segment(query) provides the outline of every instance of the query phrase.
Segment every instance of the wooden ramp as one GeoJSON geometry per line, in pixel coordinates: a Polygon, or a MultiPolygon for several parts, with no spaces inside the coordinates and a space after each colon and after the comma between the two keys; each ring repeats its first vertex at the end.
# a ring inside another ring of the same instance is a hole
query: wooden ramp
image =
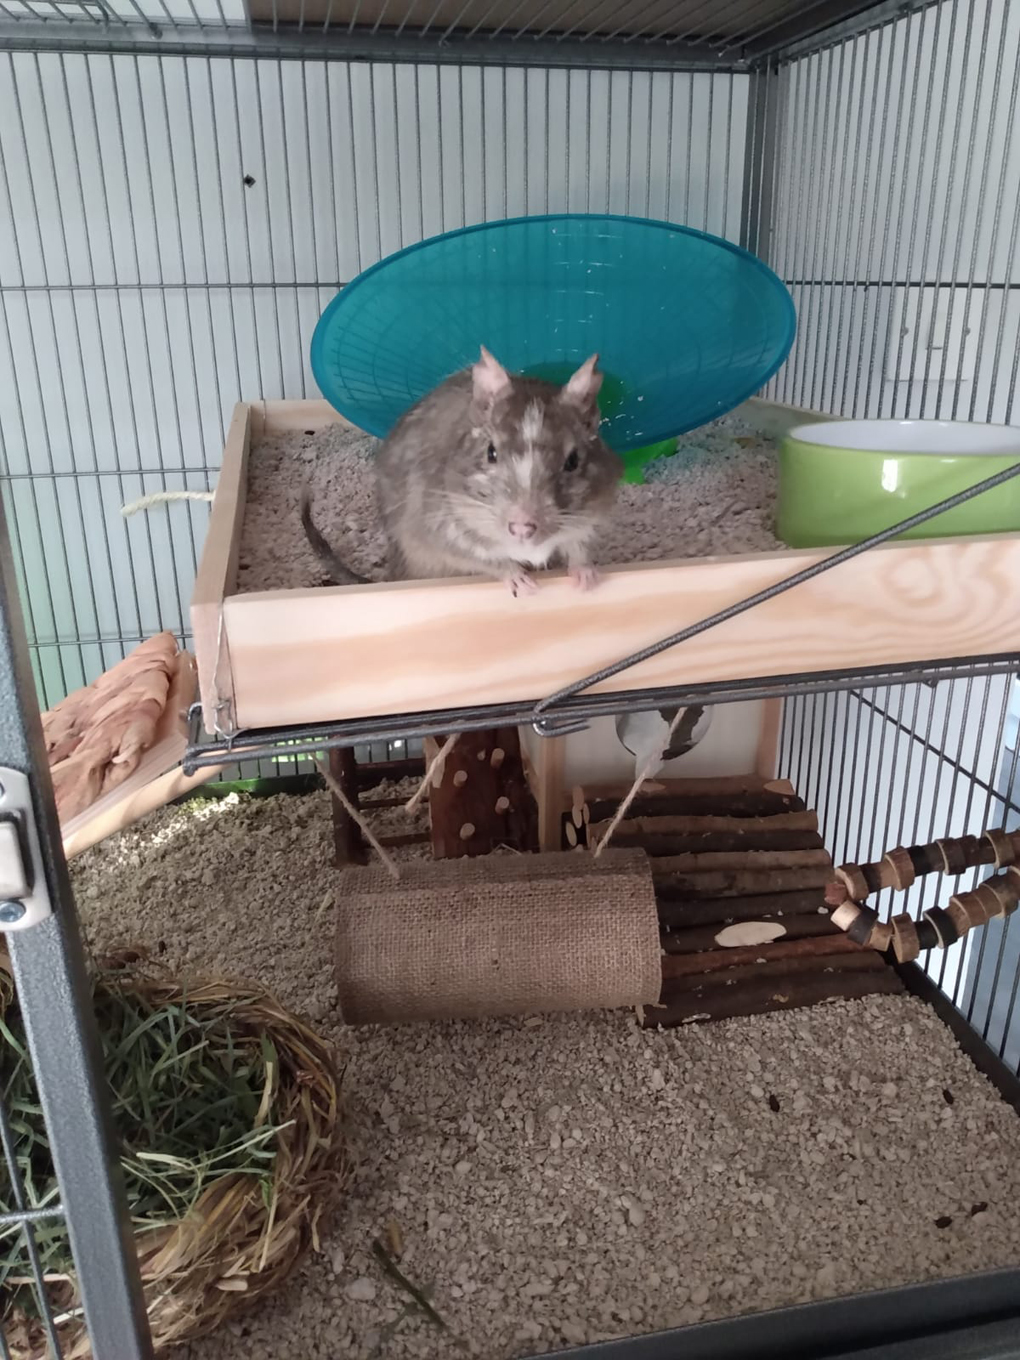
{"type": "MultiPolygon", "coordinates": [[[[901,979],[877,952],[854,943],[832,923],[824,901],[824,886],[832,876],[831,861],[818,830],[818,820],[788,782],[749,777],[647,781],[613,836],[614,847],[641,847],[651,857],[661,932],[663,983],[660,1005],[645,1010],[642,1023],[649,1028],[767,1013],[834,1000],[903,992],[901,979]]],[[[564,843],[595,846],[628,787],[603,785],[574,790],[571,810],[564,815],[564,843]]]]}

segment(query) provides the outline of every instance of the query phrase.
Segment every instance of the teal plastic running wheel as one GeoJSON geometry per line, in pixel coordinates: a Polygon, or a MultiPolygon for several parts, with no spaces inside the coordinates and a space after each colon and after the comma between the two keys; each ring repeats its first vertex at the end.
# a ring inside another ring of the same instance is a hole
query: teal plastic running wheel
{"type": "Polygon", "coordinates": [[[796,329],[791,296],[776,275],[754,256],[725,240],[680,225],[627,217],[566,214],[499,221],[443,234],[402,250],[365,271],[342,290],[321,315],[311,345],[312,371],[323,395],[348,421],[381,438],[408,408],[447,377],[474,362],[483,344],[511,371],[562,381],[590,354],[598,351],[605,380],[600,398],[605,441],[624,456],[629,480],[640,480],[645,463],[674,450],[676,437],[732,410],[769,380],[788,356],[796,329]]]}

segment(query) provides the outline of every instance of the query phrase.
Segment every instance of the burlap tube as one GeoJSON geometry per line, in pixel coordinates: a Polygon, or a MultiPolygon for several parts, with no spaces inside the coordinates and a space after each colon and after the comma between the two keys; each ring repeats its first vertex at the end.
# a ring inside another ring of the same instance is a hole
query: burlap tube
{"type": "Polygon", "coordinates": [[[647,1005],[658,1001],[661,987],[661,961],[656,907],[649,864],[643,851],[609,851],[597,862],[579,853],[484,857],[402,865],[400,883],[376,869],[350,869],[341,876],[337,944],[337,973],[341,1012],[348,1023],[385,1023],[647,1005]]]}

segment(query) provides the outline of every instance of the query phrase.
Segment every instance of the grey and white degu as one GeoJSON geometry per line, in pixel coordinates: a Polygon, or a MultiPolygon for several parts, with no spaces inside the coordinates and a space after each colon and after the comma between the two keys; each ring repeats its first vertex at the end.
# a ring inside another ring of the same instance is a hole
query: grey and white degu
{"type": "MultiPolygon", "coordinates": [[[[455,575],[488,575],[506,580],[515,596],[538,589],[528,569],[564,564],[577,584],[586,590],[598,582],[591,552],[599,529],[613,508],[623,468],[622,460],[600,440],[597,398],[602,381],[594,354],[560,387],[541,379],[513,376],[483,347],[476,364],[446,380],[405,413],[379,448],[376,457],[377,495],[390,547],[390,579],[421,579],[455,575]]],[[[363,580],[342,563],[314,524],[307,490],[300,503],[303,526],[313,548],[337,584],[359,583],[363,580]]]]}

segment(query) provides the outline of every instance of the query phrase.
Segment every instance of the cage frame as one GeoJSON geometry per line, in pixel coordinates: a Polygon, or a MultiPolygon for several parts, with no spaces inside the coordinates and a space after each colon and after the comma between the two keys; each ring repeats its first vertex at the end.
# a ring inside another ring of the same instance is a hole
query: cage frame
{"type": "MultiPolygon", "coordinates": [[[[628,42],[531,34],[527,43],[449,33],[428,45],[412,34],[351,30],[313,32],[303,21],[289,29],[272,24],[205,24],[174,19],[162,0],[163,18],[149,16],[132,0],[138,23],[126,21],[97,0],[102,17],[71,18],[56,0],[1,0],[0,52],[119,53],[262,60],[420,63],[737,73],[750,75],[740,240],[749,250],[766,254],[775,192],[779,66],[936,4],[938,0],[812,0],[816,25],[775,27],[711,46],[664,37],[636,48],[628,42]],[[32,17],[16,16],[20,4],[32,17]]],[[[43,856],[53,916],[43,924],[7,936],[28,1018],[33,1061],[42,1094],[91,1337],[100,1356],[144,1360],[150,1354],[97,1061],[94,1027],[84,981],[82,950],[38,730],[38,717],[4,512],[0,504],[0,762],[29,776],[43,856]]],[[[737,1360],[774,1352],[807,1358],[866,1353],[875,1360],[951,1360],[976,1353],[1003,1359],[1020,1355],[1020,1267],[765,1313],[563,1352],[598,1360],[661,1360],[681,1353],[688,1360],[737,1360]]],[[[199,739],[194,712],[191,768],[293,751],[295,740],[309,750],[535,720],[535,704],[481,707],[235,735],[218,747],[199,739]]],[[[965,657],[947,666],[935,659],[906,668],[778,677],[762,682],[639,691],[628,698],[634,707],[832,692],[868,679],[907,683],[1018,672],[1020,657],[965,657]]],[[[571,698],[559,711],[575,721],[620,709],[628,694],[571,698]]],[[[945,1017],[994,1073],[996,1057],[952,1007],[945,1017]]],[[[761,10],[761,0],[725,0],[720,13],[761,10]]],[[[0,1226],[18,1224],[31,1241],[32,1211],[9,1215],[0,1226]]]]}

